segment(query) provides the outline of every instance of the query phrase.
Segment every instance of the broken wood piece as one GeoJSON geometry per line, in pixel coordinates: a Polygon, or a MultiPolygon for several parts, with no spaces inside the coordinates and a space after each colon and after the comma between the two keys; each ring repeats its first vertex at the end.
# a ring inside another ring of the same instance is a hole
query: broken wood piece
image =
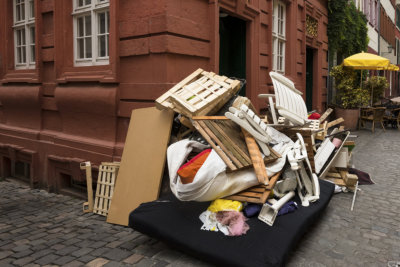
{"type": "Polygon", "coordinates": [[[272,176],[269,180],[269,184],[265,185],[261,184],[242,191],[233,195],[225,197],[224,199],[234,200],[238,201],[245,202],[260,204],[264,204],[267,200],[271,194],[274,187],[281,174],[280,172],[272,176]]]}
{"type": "Polygon", "coordinates": [[[83,162],[80,164],[80,168],[81,170],[85,170],[86,174],[87,193],[88,195],[88,202],[84,202],[83,205],[83,212],[87,213],[89,212],[93,212],[93,206],[94,208],[93,200],[93,196],[92,179],[91,164],[88,160],[87,162],[83,162]]]}
{"type": "MultiPolygon", "coordinates": [[[[252,167],[253,165],[247,146],[240,127],[230,120],[226,120],[226,116],[221,119],[209,119],[208,117],[192,117],[192,123],[199,132],[212,147],[228,167],[226,171],[235,171],[244,168],[252,167]]],[[[264,158],[264,163],[269,163],[274,161],[281,156],[271,148],[271,154],[264,158]]],[[[217,117],[209,116],[213,118],[217,117]]]]}
{"type": "Polygon", "coordinates": [[[347,174],[346,178],[344,179],[344,183],[345,182],[347,186],[355,186],[358,181],[358,176],[353,174],[347,174]]]}
{"type": "Polygon", "coordinates": [[[269,182],[268,176],[266,170],[266,169],[261,153],[255,140],[254,137],[249,134],[246,130],[242,128],[242,129],[249,152],[253,165],[258,181],[263,184],[267,185],[269,182]]]}
{"type": "Polygon", "coordinates": [[[321,123],[328,118],[328,117],[333,111],[333,109],[329,108],[328,108],[319,119],[320,123],[321,123]]]}
{"type": "Polygon", "coordinates": [[[214,144],[213,146],[214,142],[208,134],[197,121],[194,121],[193,124],[196,129],[206,140],[213,148],[215,151],[221,158],[225,163],[232,171],[237,169],[237,168],[228,157],[221,148],[215,145],[214,144]]]}
{"type": "Polygon", "coordinates": [[[193,131],[195,129],[190,120],[191,119],[186,118],[188,117],[182,116],[181,116],[179,120],[181,123],[183,125],[189,129],[193,131]]]}
{"type": "Polygon", "coordinates": [[[343,122],[344,122],[344,119],[343,118],[339,118],[335,120],[330,122],[327,124],[327,128],[330,128],[334,126],[343,122]]]}

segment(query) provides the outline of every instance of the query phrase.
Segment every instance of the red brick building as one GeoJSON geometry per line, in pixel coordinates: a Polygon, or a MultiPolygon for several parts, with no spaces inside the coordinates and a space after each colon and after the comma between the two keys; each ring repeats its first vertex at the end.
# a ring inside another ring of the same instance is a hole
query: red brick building
{"type": "Polygon", "coordinates": [[[25,178],[34,186],[39,186],[60,192],[73,190],[75,186],[84,186],[84,177],[79,168],[80,161],[91,160],[94,164],[120,159],[132,109],[151,106],[156,98],[176,83],[199,67],[214,72],[246,79],[247,83],[244,94],[250,98],[259,110],[266,105],[257,99],[258,93],[274,92],[267,72],[274,70],[281,72],[295,82],[298,89],[304,93],[309,109],[323,110],[326,102],[327,58],[327,1],[314,0],[146,0],[5,0],[0,2],[0,164],[1,177],[10,175],[25,178]]]}

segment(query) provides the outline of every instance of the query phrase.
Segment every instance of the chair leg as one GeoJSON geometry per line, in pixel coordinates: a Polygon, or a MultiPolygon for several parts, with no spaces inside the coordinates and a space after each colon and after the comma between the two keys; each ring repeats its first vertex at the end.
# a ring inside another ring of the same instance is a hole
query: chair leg
{"type": "Polygon", "coordinates": [[[372,121],[372,133],[374,133],[374,127],[375,123],[376,122],[372,121]]]}
{"type": "Polygon", "coordinates": [[[385,132],[385,128],[383,122],[381,120],[381,125],[383,129],[384,133],[385,132]]]}

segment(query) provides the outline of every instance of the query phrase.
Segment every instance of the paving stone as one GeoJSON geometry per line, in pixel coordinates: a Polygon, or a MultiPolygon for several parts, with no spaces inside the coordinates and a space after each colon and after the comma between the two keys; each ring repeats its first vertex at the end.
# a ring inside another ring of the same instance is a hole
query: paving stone
{"type": "Polygon", "coordinates": [[[76,257],[80,257],[85,255],[89,253],[95,249],[92,248],[81,248],[71,253],[72,256],[76,257]]]}
{"type": "Polygon", "coordinates": [[[113,248],[115,249],[110,249],[102,256],[105,258],[116,261],[121,261],[131,255],[132,253],[128,251],[117,248],[113,248]]]}
{"type": "Polygon", "coordinates": [[[22,258],[21,258],[12,262],[12,264],[19,266],[24,266],[29,263],[35,260],[33,257],[28,257],[30,256],[22,258]]]}
{"type": "Polygon", "coordinates": [[[73,260],[75,261],[72,261],[62,266],[65,267],[79,267],[84,265],[84,262],[81,262],[77,260],[73,260]]]}
{"type": "Polygon", "coordinates": [[[85,265],[88,267],[100,267],[104,265],[109,262],[109,260],[102,258],[97,258],[95,259],[85,265]]]}
{"type": "Polygon", "coordinates": [[[79,249],[79,247],[73,246],[70,246],[66,247],[62,249],[56,251],[55,253],[59,255],[63,255],[62,256],[70,254],[79,249]]]}
{"type": "Polygon", "coordinates": [[[30,255],[33,257],[37,259],[49,254],[53,253],[55,251],[51,249],[44,249],[39,251],[38,251],[30,255]]]}
{"type": "Polygon", "coordinates": [[[0,260],[5,258],[14,253],[11,251],[0,251],[0,260]]]}
{"type": "Polygon", "coordinates": [[[134,254],[132,255],[122,261],[125,263],[130,264],[134,264],[140,261],[144,256],[139,254],[134,254]]]}
{"type": "Polygon", "coordinates": [[[60,265],[64,265],[74,260],[75,258],[71,256],[64,256],[62,257],[61,257],[53,261],[54,264],[60,265]]]}
{"type": "Polygon", "coordinates": [[[28,250],[21,251],[17,253],[15,253],[12,255],[13,257],[18,259],[21,258],[25,257],[32,254],[34,252],[30,249],[26,249],[28,250]]]}
{"type": "Polygon", "coordinates": [[[123,265],[119,262],[115,261],[110,261],[104,265],[102,266],[105,267],[119,267],[123,265]]]}
{"type": "Polygon", "coordinates": [[[51,263],[55,261],[57,259],[61,257],[58,255],[53,254],[49,254],[45,256],[36,260],[35,259],[35,263],[42,265],[50,264],[51,263]]]}
{"type": "Polygon", "coordinates": [[[85,255],[76,259],[79,261],[85,263],[87,263],[91,261],[96,258],[96,257],[89,255],[85,255]]]}

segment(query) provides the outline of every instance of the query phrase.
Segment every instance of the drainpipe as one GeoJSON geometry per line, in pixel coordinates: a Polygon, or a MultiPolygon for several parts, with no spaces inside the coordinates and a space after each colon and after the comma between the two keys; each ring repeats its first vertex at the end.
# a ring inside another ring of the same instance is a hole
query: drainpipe
{"type": "Polygon", "coordinates": [[[380,19],[381,7],[380,0],[378,0],[378,56],[380,56],[380,41],[381,33],[380,35],[381,30],[380,27],[381,29],[380,24],[380,19]]]}

